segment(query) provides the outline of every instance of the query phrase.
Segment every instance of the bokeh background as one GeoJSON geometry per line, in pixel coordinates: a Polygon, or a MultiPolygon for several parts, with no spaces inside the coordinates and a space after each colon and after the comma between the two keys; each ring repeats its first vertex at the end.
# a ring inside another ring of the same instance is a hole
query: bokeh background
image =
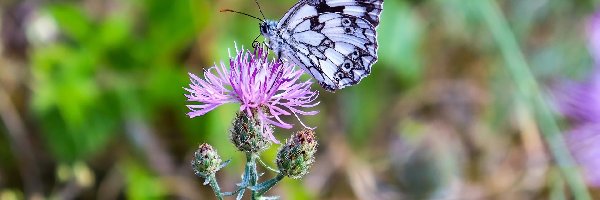
{"type": "MultiPolygon", "coordinates": [[[[587,47],[586,24],[594,13],[598,0],[386,0],[379,28],[379,61],[374,66],[371,74],[358,85],[332,93],[325,92],[316,83],[313,88],[321,91],[318,116],[302,117],[305,123],[316,127],[319,149],[316,162],[307,176],[301,180],[285,179],[269,193],[287,199],[563,199],[600,197],[600,190],[594,188],[571,155],[563,138],[573,125],[553,108],[553,88],[566,80],[586,80],[595,65],[587,47]]],[[[201,117],[188,119],[183,87],[189,84],[187,72],[200,73],[215,62],[228,59],[228,49],[234,49],[234,43],[248,47],[259,33],[257,20],[240,15],[218,11],[226,8],[261,15],[253,0],[0,0],[0,199],[214,199],[210,187],[202,185],[203,180],[194,176],[189,164],[197,145],[204,142],[212,144],[224,159],[233,159],[228,167],[217,173],[222,190],[231,191],[239,181],[245,158],[229,141],[228,130],[239,105],[225,105],[201,117]]],[[[294,4],[295,0],[261,1],[262,8],[267,18],[278,19],[294,4]]],[[[274,160],[277,144],[261,156],[270,163],[274,160]]],[[[283,140],[299,127],[293,130],[276,129],[276,137],[283,140]]]]}

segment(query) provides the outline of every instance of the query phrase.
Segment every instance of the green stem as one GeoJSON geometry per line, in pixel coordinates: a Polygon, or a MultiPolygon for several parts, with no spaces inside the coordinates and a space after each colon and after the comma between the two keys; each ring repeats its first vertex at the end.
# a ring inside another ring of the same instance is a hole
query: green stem
{"type": "Polygon", "coordinates": [[[284,175],[280,174],[277,175],[277,176],[260,184],[255,187],[255,190],[257,190],[258,195],[261,196],[265,193],[267,192],[280,181],[285,177],[284,175]]]}
{"type": "Polygon", "coordinates": [[[225,196],[232,196],[239,193],[241,191],[243,191],[241,190],[245,188],[242,187],[238,187],[235,191],[231,192],[223,192],[222,195],[225,196]]]}
{"type": "Polygon", "coordinates": [[[581,174],[577,171],[575,163],[569,152],[558,125],[551,112],[548,104],[543,97],[535,78],[530,70],[528,65],[515,37],[496,2],[492,0],[477,0],[473,3],[478,3],[478,9],[486,24],[490,30],[501,52],[506,63],[506,67],[513,79],[518,90],[519,96],[528,105],[532,107],[540,127],[543,138],[545,139],[549,149],[564,179],[568,186],[572,191],[576,199],[581,199],[586,200],[591,198],[581,174]]]}
{"type": "Polygon", "coordinates": [[[222,200],[223,200],[223,197],[220,188],[216,179],[215,174],[212,174],[208,177],[207,177],[209,180],[209,184],[210,186],[213,190],[217,199],[222,200]]]}
{"type": "MultiPolygon", "coordinates": [[[[259,155],[252,153],[246,153],[247,162],[246,165],[246,170],[248,170],[249,176],[248,185],[246,186],[253,187],[257,184],[258,180],[258,175],[256,167],[256,159],[259,155]]],[[[259,198],[260,197],[256,191],[252,190],[252,192],[251,199],[254,200],[259,198]]]]}

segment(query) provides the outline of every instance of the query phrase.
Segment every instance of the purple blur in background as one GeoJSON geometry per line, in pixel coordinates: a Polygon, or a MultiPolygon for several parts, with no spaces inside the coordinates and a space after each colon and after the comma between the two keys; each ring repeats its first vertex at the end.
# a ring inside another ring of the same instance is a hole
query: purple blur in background
{"type": "Polygon", "coordinates": [[[571,122],[572,128],[568,131],[566,135],[570,151],[582,168],[589,185],[595,187],[600,187],[600,147],[600,11],[597,11],[589,20],[587,26],[588,47],[591,55],[594,61],[594,67],[588,78],[582,82],[569,82],[562,85],[558,91],[557,100],[557,106],[559,111],[571,122]]]}

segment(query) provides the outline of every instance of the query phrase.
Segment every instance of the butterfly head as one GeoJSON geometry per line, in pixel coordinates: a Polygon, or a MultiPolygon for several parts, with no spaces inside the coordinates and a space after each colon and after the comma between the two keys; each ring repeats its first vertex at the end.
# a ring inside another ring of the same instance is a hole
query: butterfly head
{"type": "Polygon", "coordinates": [[[262,35],[268,38],[270,38],[276,34],[277,24],[277,22],[272,20],[264,20],[260,25],[260,31],[262,35]]]}

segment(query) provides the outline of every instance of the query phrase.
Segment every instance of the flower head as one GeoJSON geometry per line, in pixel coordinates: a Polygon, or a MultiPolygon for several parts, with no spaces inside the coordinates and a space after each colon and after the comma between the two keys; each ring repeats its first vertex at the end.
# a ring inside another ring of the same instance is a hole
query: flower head
{"type": "MultiPolygon", "coordinates": [[[[294,115],[297,119],[299,115],[314,115],[319,111],[303,111],[303,109],[315,106],[319,103],[313,103],[319,94],[315,91],[311,91],[310,87],[312,83],[310,80],[304,81],[299,80],[303,72],[286,63],[276,60],[268,60],[268,50],[261,47],[256,47],[253,53],[244,50],[238,51],[236,46],[237,56],[230,57],[229,68],[222,62],[204,72],[204,79],[190,73],[191,84],[185,90],[190,94],[185,94],[187,101],[199,103],[187,106],[191,110],[186,114],[191,118],[203,115],[221,105],[227,103],[240,103],[240,111],[245,112],[249,116],[256,116],[263,125],[271,124],[286,129],[292,128],[292,124],[282,121],[281,116],[294,115]]],[[[264,131],[263,135],[273,141],[277,142],[271,131],[264,131]]]]}
{"type": "Polygon", "coordinates": [[[307,174],[311,166],[315,159],[314,156],[317,150],[317,141],[314,135],[314,131],[309,129],[304,129],[294,134],[287,140],[285,145],[282,146],[277,155],[276,163],[279,169],[281,174],[287,176],[291,178],[298,179],[302,177],[307,174]]]}
{"type": "Polygon", "coordinates": [[[194,158],[191,163],[191,165],[196,175],[202,177],[207,177],[215,173],[219,170],[222,163],[220,157],[211,145],[204,143],[200,145],[194,154],[194,158]]]}
{"type": "Polygon", "coordinates": [[[271,132],[271,126],[266,126],[259,124],[258,120],[254,117],[250,117],[244,112],[238,112],[233,122],[232,128],[230,130],[230,139],[232,142],[240,151],[250,153],[256,153],[261,151],[265,149],[270,145],[270,141],[261,134],[263,132],[271,132]]]}

